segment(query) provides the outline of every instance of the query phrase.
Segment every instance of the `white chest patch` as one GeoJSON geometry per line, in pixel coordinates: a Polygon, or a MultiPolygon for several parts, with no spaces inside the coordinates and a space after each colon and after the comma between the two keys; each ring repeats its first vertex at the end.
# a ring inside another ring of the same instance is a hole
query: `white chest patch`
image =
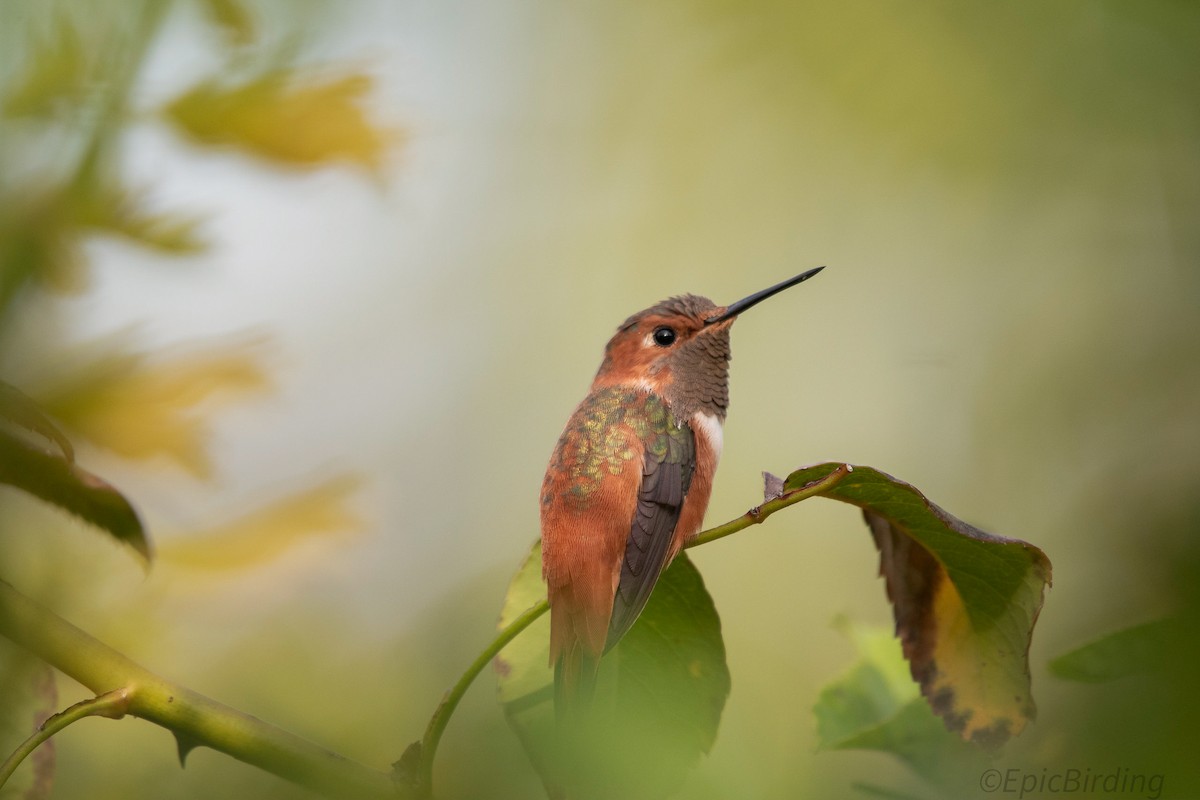
{"type": "Polygon", "coordinates": [[[700,412],[695,412],[691,420],[694,431],[705,438],[715,457],[714,465],[719,459],[722,451],[723,441],[723,423],[717,416],[700,412]]]}

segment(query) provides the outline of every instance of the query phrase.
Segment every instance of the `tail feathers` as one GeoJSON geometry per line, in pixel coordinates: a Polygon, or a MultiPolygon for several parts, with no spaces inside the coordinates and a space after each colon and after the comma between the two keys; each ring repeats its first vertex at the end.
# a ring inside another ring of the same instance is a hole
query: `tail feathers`
{"type": "Polygon", "coordinates": [[[574,580],[566,586],[551,587],[550,594],[551,635],[550,654],[555,670],[555,694],[556,716],[560,721],[567,715],[585,710],[590,704],[595,692],[597,670],[604,647],[612,612],[614,576],[586,572],[573,575],[574,580]]]}
{"type": "Polygon", "coordinates": [[[589,654],[579,641],[572,646],[565,650],[555,662],[555,706],[556,718],[560,723],[574,714],[585,713],[590,706],[595,693],[596,679],[600,657],[589,654]]]}

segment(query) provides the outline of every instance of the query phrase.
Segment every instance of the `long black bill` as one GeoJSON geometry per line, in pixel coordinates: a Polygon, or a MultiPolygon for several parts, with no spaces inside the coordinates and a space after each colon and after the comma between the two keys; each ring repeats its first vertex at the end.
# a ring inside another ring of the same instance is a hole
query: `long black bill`
{"type": "Polygon", "coordinates": [[[735,317],[766,299],[782,291],[798,284],[814,276],[823,270],[824,265],[807,271],[773,286],[755,293],[728,306],[722,313],[705,319],[705,325],[715,324],[731,318],[735,317]]]}

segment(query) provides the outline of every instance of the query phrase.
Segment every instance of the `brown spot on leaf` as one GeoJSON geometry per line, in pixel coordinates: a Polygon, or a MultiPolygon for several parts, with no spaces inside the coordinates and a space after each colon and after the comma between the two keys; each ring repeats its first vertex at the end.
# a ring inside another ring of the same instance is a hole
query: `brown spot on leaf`
{"type": "Polygon", "coordinates": [[[958,712],[956,708],[956,697],[954,691],[948,687],[943,687],[933,692],[923,683],[922,690],[935,714],[942,718],[948,730],[955,733],[962,734],[970,720],[972,714],[969,710],[958,712]]]}
{"type": "Polygon", "coordinates": [[[493,661],[493,669],[500,678],[507,678],[511,672],[512,667],[508,660],[500,656],[496,656],[493,661]]]}
{"type": "Polygon", "coordinates": [[[988,750],[996,750],[1012,736],[1010,720],[1001,719],[988,727],[978,729],[971,734],[970,741],[988,750]]]}

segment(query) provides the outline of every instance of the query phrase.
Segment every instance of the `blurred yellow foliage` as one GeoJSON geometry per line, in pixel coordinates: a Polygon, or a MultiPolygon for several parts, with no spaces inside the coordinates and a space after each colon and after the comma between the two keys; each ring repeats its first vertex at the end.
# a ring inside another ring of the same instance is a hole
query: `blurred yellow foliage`
{"type": "Polygon", "coordinates": [[[78,205],[77,216],[79,225],[123,236],[145,246],[170,254],[184,255],[202,251],[206,245],[197,232],[199,217],[187,214],[153,213],[147,210],[146,191],[127,188],[114,181],[101,184],[76,200],[78,205]]]}
{"type": "Polygon", "coordinates": [[[70,198],[59,192],[27,190],[0,194],[0,313],[27,280],[36,279],[44,286],[58,292],[71,293],[82,291],[87,285],[86,261],[80,249],[80,237],[70,198]]]}
{"type": "Polygon", "coordinates": [[[327,80],[301,75],[295,70],[275,69],[238,86],[224,86],[214,81],[205,81],[181,95],[165,109],[168,117],[196,140],[209,144],[230,144],[246,149],[258,156],[296,165],[312,165],[342,160],[378,167],[392,135],[369,123],[359,103],[372,87],[371,77],[358,73],[327,80]]]}
{"type": "Polygon", "coordinates": [[[275,560],[290,551],[294,546],[320,534],[334,534],[361,530],[363,522],[348,506],[349,499],[362,483],[358,475],[342,475],[301,491],[286,496],[219,526],[182,538],[167,539],[160,547],[160,557],[163,562],[200,570],[217,571],[253,568],[275,560]]]}
{"type": "Polygon", "coordinates": [[[60,101],[78,101],[87,87],[91,60],[77,31],[64,15],[57,19],[52,32],[41,36],[34,34],[23,74],[7,89],[3,104],[4,113],[11,116],[40,115],[54,111],[60,101]]]}
{"type": "Polygon", "coordinates": [[[257,27],[255,20],[250,11],[245,5],[237,0],[204,0],[203,5],[210,18],[221,28],[230,42],[236,45],[243,45],[250,44],[255,38],[257,27]]]}
{"type": "Polygon", "coordinates": [[[242,395],[265,390],[269,383],[263,367],[243,346],[229,346],[152,362],[141,355],[120,354],[104,356],[88,367],[74,372],[65,384],[39,394],[43,406],[66,425],[91,442],[130,459],[147,459],[157,456],[166,457],[197,477],[206,478],[212,473],[207,448],[207,425],[193,408],[215,394],[242,395]]]}
{"type": "Polygon", "coordinates": [[[149,210],[145,192],[124,187],[114,179],[87,186],[49,187],[21,186],[10,192],[0,193],[0,300],[6,300],[26,279],[35,278],[42,287],[62,294],[77,294],[89,289],[89,262],[81,248],[88,234],[98,232],[113,234],[168,255],[189,255],[203,251],[207,245],[198,232],[200,216],[149,210]]]}

